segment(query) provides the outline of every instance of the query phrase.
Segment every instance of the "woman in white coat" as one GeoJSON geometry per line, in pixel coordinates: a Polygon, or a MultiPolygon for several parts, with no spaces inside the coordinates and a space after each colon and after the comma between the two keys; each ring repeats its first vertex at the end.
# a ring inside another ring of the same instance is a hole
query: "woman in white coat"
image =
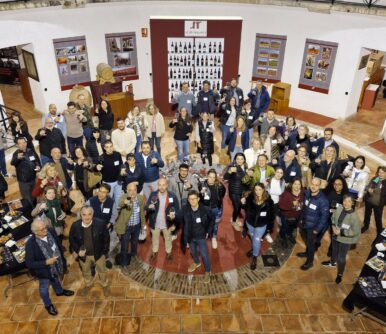
{"type": "Polygon", "coordinates": [[[157,147],[157,151],[161,156],[161,139],[165,132],[165,128],[164,119],[162,115],[154,104],[149,104],[147,107],[147,113],[145,119],[148,125],[146,132],[146,136],[150,142],[151,149],[153,152],[155,146],[157,147]]]}
{"type": "Polygon", "coordinates": [[[362,201],[365,192],[365,188],[368,182],[370,172],[369,168],[365,165],[365,156],[357,156],[353,162],[349,162],[343,172],[343,176],[344,176],[348,186],[349,191],[353,198],[360,202],[362,201]]]}

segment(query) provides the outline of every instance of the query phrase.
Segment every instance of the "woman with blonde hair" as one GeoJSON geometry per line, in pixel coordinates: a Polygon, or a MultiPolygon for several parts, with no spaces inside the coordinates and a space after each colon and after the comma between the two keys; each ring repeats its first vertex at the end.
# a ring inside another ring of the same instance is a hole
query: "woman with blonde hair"
{"type": "Polygon", "coordinates": [[[139,152],[141,144],[145,136],[145,132],[148,126],[145,115],[147,115],[145,113],[140,110],[139,106],[135,105],[132,110],[128,113],[125,123],[128,128],[132,128],[135,131],[137,139],[136,148],[136,152],[139,152]]]}
{"type": "Polygon", "coordinates": [[[270,126],[267,131],[267,136],[264,142],[264,148],[269,161],[272,162],[272,165],[276,165],[283,150],[285,144],[284,140],[280,134],[278,132],[276,126],[270,126]]]}
{"type": "Polygon", "coordinates": [[[296,158],[301,169],[301,177],[302,185],[304,188],[308,188],[311,183],[312,177],[312,172],[310,167],[311,161],[309,157],[308,158],[308,153],[309,153],[307,145],[301,144],[300,145],[297,149],[297,154],[296,158]]]}
{"type": "Polygon", "coordinates": [[[67,196],[67,192],[63,184],[63,182],[60,178],[58,172],[56,171],[56,167],[54,163],[49,162],[45,164],[38,175],[38,179],[32,192],[32,196],[36,198],[42,197],[47,187],[54,187],[57,191],[60,196],[58,197],[62,198],[67,196]]]}
{"type": "Polygon", "coordinates": [[[165,133],[165,129],[164,118],[157,108],[154,104],[149,104],[146,109],[147,113],[145,119],[148,124],[146,131],[146,136],[150,143],[151,149],[153,152],[155,146],[157,147],[157,151],[161,156],[161,139],[165,133]]]}
{"type": "Polygon", "coordinates": [[[249,131],[246,124],[245,118],[242,116],[237,116],[235,123],[235,126],[230,129],[230,133],[228,137],[226,142],[229,146],[229,150],[231,157],[232,162],[237,153],[242,153],[249,148],[249,131]]]}

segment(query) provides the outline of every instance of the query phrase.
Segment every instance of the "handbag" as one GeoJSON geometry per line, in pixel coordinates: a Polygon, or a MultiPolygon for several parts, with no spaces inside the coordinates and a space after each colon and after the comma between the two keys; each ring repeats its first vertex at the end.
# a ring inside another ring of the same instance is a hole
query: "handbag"
{"type": "Polygon", "coordinates": [[[101,182],[102,178],[102,174],[100,172],[92,171],[88,171],[87,174],[87,185],[88,189],[90,189],[94,188],[97,184],[101,182]]]}

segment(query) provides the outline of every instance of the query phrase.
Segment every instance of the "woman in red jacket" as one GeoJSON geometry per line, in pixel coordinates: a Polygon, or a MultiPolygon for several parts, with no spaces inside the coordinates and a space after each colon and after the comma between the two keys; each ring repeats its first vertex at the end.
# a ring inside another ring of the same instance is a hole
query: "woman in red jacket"
{"type": "Polygon", "coordinates": [[[304,201],[304,191],[302,185],[301,178],[296,177],[289,185],[282,195],[280,196],[279,205],[281,221],[280,236],[282,238],[284,247],[288,247],[287,239],[294,244],[296,243],[296,236],[294,237],[293,233],[297,227],[304,201]]]}
{"type": "Polygon", "coordinates": [[[50,186],[55,188],[57,192],[60,196],[60,198],[67,196],[67,192],[59,175],[58,174],[54,163],[46,163],[39,174],[36,184],[32,192],[32,196],[39,199],[44,197],[44,192],[46,187],[50,186]]]}

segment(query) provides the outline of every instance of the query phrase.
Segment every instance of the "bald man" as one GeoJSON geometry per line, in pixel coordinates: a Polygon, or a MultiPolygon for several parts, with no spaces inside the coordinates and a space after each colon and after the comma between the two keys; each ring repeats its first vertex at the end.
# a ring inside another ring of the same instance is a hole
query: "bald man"
{"type": "Polygon", "coordinates": [[[122,273],[126,275],[128,274],[128,266],[130,263],[131,259],[137,255],[137,248],[139,235],[142,229],[144,229],[146,221],[145,216],[145,206],[146,202],[145,197],[137,193],[137,186],[135,182],[127,184],[127,193],[121,196],[118,207],[120,210],[118,218],[115,226],[116,232],[121,242],[121,252],[120,256],[122,273]],[[128,254],[128,247],[130,241],[131,247],[130,254],[128,254]]]}
{"type": "Polygon", "coordinates": [[[39,291],[45,307],[48,313],[54,316],[58,314],[58,313],[49,296],[49,286],[52,285],[57,296],[72,296],[75,292],[63,289],[59,280],[66,270],[66,261],[64,257],[62,247],[56,235],[55,230],[47,227],[46,222],[39,218],[36,218],[31,225],[32,237],[28,239],[25,249],[26,253],[26,265],[29,269],[32,275],[39,280],[39,291]]]}
{"type": "Polygon", "coordinates": [[[151,194],[147,201],[146,210],[149,215],[149,220],[152,236],[152,253],[150,257],[150,261],[154,261],[158,253],[159,247],[159,241],[161,230],[165,240],[165,249],[168,261],[172,261],[172,238],[171,234],[176,228],[176,213],[179,209],[179,204],[176,195],[172,192],[168,191],[168,180],[162,177],[158,182],[158,190],[151,193],[151,194]]]}
{"type": "Polygon", "coordinates": [[[279,160],[278,167],[280,167],[283,169],[284,173],[283,179],[284,179],[286,184],[290,183],[295,177],[297,178],[301,178],[301,168],[296,158],[295,160],[296,154],[297,153],[293,150],[288,150],[279,160]]]}
{"type": "Polygon", "coordinates": [[[61,131],[64,137],[66,137],[66,126],[64,118],[57,110],[57,106],[54,104],[50,104],[48,110],[49,108],[49,112],[43,117],[42,118],[42,125],[44,128],[46,120],[47,119],[52,119],[54,123],[54,127],[61,131]]]}

